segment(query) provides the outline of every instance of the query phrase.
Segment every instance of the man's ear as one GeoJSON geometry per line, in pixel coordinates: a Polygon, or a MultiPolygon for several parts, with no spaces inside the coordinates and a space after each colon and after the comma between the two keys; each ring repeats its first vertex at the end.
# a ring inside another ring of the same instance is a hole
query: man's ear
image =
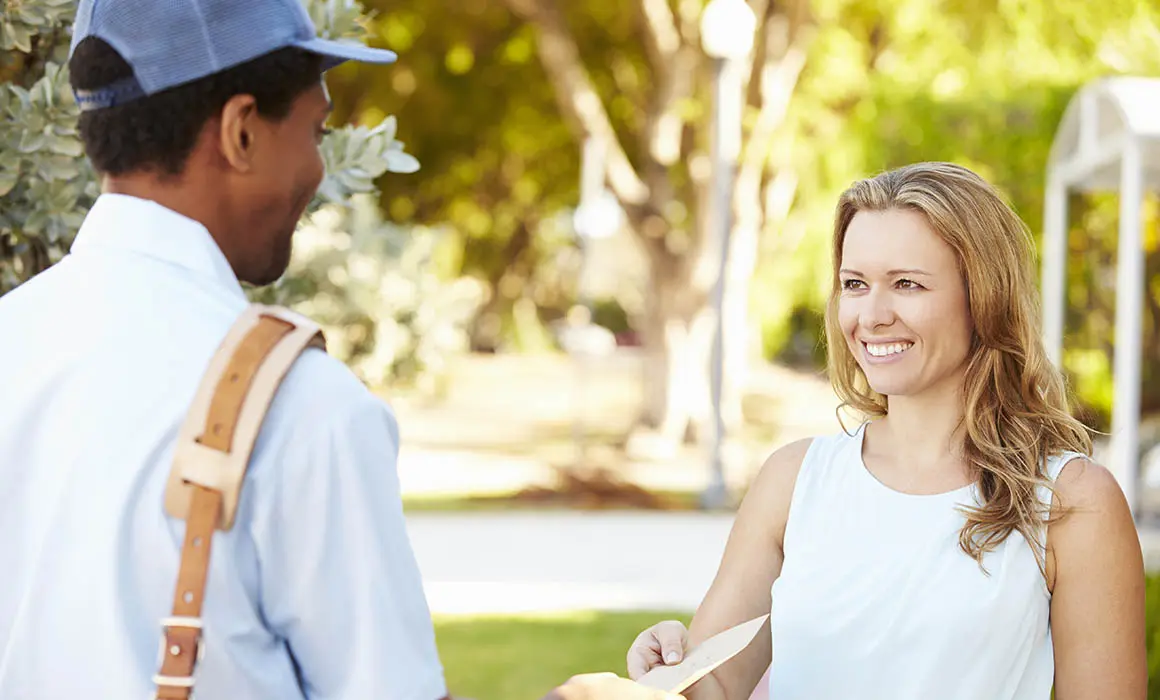
{"type": "Polygon", "coordinates": [[[220,114],[219,141],[222,156],[236,171],[247,172],[252,168],[257,122],[259,118],[255,99],[252,95],[240,94],[233,97],[225,104],[220,114]]]}

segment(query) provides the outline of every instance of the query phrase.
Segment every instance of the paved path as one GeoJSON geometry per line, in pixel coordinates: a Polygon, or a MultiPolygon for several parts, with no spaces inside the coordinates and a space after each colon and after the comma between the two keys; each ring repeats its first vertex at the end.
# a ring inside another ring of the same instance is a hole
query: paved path
{"type": "MultiPolygon", "coordinates": [[[[523,613],[575,610],[663,610],[694,611],[713,579],[732,523],[732,515],[689,513],[527,512],[478,514],[409,514],[408,527],[433,613],[440,614],[523,613]]],[[[1150,529],[1140,535],[1150,569],[1160,570],[1160,529],[1150,529]]]]}
{"type": "Polygon", "coordinates": [[[430,605],[434,613],[540,612],[563,610],[694,610],[713,579],[733,518],[729,515],[686,513],[679,514],[559,512],[518,514],[408,515],[408,526],[430,605]]]}

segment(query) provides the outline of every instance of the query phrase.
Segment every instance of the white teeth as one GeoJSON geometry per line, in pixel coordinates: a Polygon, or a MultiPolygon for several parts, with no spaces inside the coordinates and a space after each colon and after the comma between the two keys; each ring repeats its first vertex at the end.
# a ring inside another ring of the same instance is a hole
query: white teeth
{"type": "Polygon", "coordinates": [[[870,354],[877,357],[884,357],[900,353],[911,347],[914,343],[907,342],[903,343],[875,344],[867,344],[866,346],[870,354]]]}

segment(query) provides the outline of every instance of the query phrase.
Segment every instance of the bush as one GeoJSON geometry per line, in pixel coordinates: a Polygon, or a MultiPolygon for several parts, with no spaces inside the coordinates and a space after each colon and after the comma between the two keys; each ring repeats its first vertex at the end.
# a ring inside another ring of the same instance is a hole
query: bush
{"type": "Polygon", "coordinates": [[[468,351],[468,326],[483,299],[483,286],[468,277],[446,282],[437,275],[431,260],[444,235],[436,230],[417,228],[404,229],[383,221],[372,194],[352,196],[346,204],[326,203],[305,219],[296,234],[293,259],[286,275],[276,285],[250,292],[256,301],[286,305],[314,319],[323,327],[331,354],[349,364],[362,379],[373,386],[410,385],[433,394],[452,354],[468,351]]]}
{"type": "Polygon", "coordinates": [[[1147,577],[1146,600],[1146,635],[1148,655],[1148,673],[1149,681],[1148,696],[1149,700],[1160,700],[1160,574],[1154,574],[1147,577]]]}

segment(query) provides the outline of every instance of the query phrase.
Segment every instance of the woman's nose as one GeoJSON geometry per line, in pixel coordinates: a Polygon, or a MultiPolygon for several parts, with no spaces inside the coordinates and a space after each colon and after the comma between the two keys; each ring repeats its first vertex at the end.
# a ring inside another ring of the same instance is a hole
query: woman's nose
{"type": "Polygon", "coordinates": [[[864,328],[869,329],[891,325],[895,319],[895,311],[893,307],[893,300],[887,290],[871,290],[863,299],[863,304],[859,318],[860,323],[864,328]]]}

